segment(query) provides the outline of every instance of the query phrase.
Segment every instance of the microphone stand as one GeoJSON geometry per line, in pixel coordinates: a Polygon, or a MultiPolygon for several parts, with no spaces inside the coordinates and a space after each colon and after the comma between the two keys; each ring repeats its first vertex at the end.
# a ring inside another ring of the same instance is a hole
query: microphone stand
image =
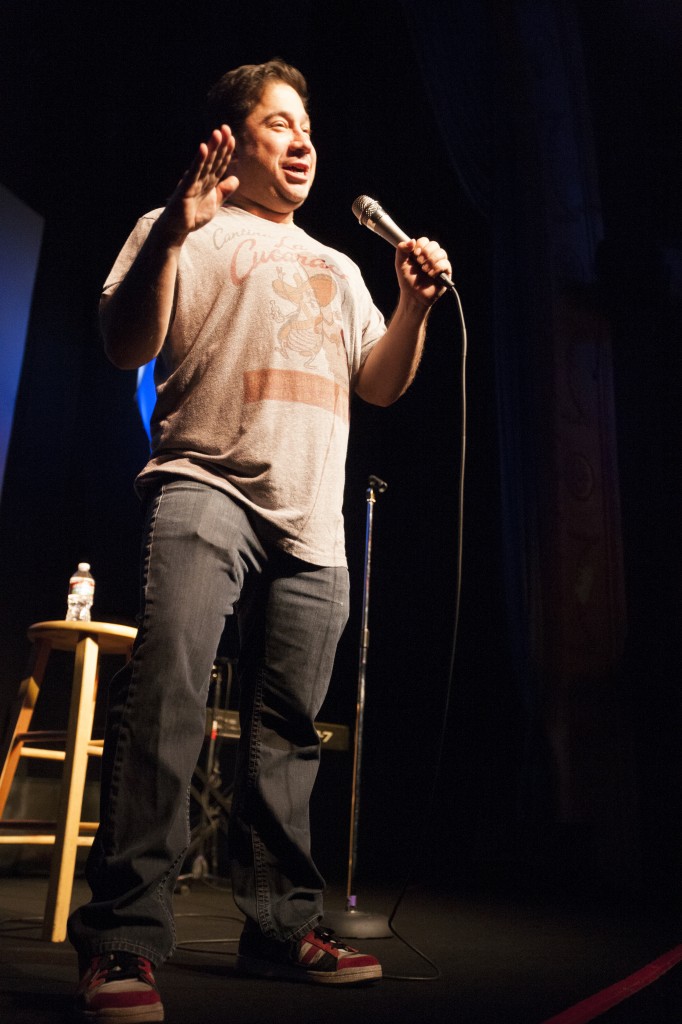
{"type": "Polygon", "coordinates": [[[349,848],[345,911],[324,913],[324,924],[333,929],[342,938],[375,938],[390,937],[392,933],[385,915],[363,912],[358,909],[354,888],[360,801],[360,789],[367,658],[369,646],[369,608],[373,518],[376,495],[386,492],[388,484],[371,474],[366,492],[367,507],[362,611],[354,749],[349,848]]]}
{"type": "Polygon", "coordinates": [[[201,813],[200,822],[192,829],[189,846],[185,854],[184,864],[194,854],[189,872],[184,872],[177,878],[175,894],[183,894],[189,887],[189,883],[194,880],[215,881],[219,880],[218,849],[218,829],[226,833],[225,819],[229,817],[231,806],[231,787],[226,792],[222,786],[219,752],[219,736],[218,713],[223,708],[229,708],[232,683],[232,664],[229,658],[217,657],[213,663],[209,686],[213,685],[213,697],[211,709],[211,722],[205,769],[196,764],[189,793],[199,805],[201,813]],[[223,683],[227,687],[223,696],[223,683]],[[208,854],[206,847],[210,843],[208,854]]]}

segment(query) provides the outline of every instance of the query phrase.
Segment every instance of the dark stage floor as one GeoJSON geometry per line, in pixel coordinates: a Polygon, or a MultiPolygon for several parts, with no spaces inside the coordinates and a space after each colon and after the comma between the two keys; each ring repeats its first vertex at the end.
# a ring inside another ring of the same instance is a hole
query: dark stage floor
{"type": "MultiPolygon", "coordinates": [[[[241,924],[228,892],[194,881],[187,892],[175,897],[180,949],[157,973],[166,1009],[166,1020],[172,1024],[265,1024],[376,1022],[413,1022],[423,1024],[455,1020],[463,1024],[540,1024],[604,990],[634,977],[641,983],[643,969],[676,948],[680,941],[679,919],[669,911],[647,912],[613,907],[551,905],[546,901],[452,894],[416,887],[407,893],[393,922],[398,933],[432,959],[440,975],[434,980],[408,980],[434,974],[433,969],[397,937],[356,941],[382,959],[386,978],[369,988],[343,989],[239,978],[234,973],[234,953],[241,924]]],[[[46,879],[9,876],[0,879],[0,1020],[20,1024],[68,1021],[75,976],[75,956],[68,944],[51,944],[40,941],[38,922],[46,889],[46,879]]],[[[572,1010],[560,1023],[572,1024],[597,1018],[604,1024],[678,1024],[682,1019],[682,963],[677,962],[669,971],[605,1013],[572,1010]]],[[[360,893],[360,910],[389,915],[397,894],[373,888],[360,893]]],[[[343,893],[330,891],[328,909],[343,910],[343,893]]],[[[77,879],[73,900],[83,899],[86,885],[77,879]]]]}

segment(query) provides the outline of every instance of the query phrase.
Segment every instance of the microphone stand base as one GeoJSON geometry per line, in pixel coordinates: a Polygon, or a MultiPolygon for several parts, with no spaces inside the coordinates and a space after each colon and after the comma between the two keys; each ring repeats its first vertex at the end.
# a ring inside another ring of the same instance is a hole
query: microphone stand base
{"type": "Polygon", "coordinates": [[[325,912],[322,923],[322,927],[327,927],[335,932],[340,938],[389,938],[393,936],[388,923],[388,918],[384,915],[360,911],[354,908],[350,908],[343,911],[333,911],[325,912]]]}

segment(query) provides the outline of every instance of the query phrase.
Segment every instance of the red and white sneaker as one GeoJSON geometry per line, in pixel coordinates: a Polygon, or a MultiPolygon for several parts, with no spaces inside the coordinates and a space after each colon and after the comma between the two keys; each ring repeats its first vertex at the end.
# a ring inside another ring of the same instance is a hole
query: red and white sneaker
{"type": "Polygon", "coordinates": [[[327,984],[361,984],[380,979],[382,975],[381,966],[375,957],[363,953],[334,939],[331,931],[318,927],[306,934],[302,939],[280,942],[266,938],[260,933],[246,928],[241,935],[236,963],[237,970],[250,975],[327,984]]]}
{"type": "Polygon", "coordinates": [[[128,951],[115,951],[94,956],[82,977],[76,993],[76,1007],[84,1020],[91,1022],[108,1022],[126,1024],[164,1020],[164,1010],[154,978],[152,965],[148,959],[128,951]]]}

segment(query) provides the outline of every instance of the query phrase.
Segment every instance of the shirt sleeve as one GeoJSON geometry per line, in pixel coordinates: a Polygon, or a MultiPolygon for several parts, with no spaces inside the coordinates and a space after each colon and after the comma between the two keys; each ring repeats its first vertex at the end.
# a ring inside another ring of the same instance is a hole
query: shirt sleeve
{"type": "Polygon", "coordinates": [[[385,317],[375,304],[358,268],[357,272],[359,281],[358,289],[359,295],[359,309],[361,321],[361,331],[359,361],[354,375],[354,379],[376,343],[384,334],[386,330],[385,317]]]}
{"type": "Polygon", "coordinates": [[[386,325],[384,316],[371,300],[371,296],[367,292],[369,300],[367,315],[363,328],[361,350],[361,365],[364,363],[371,350],[379,339],[382,337],[386,330],[386,325]]]}
{"type": "Polygon", "coordinates": [[[102,289],[102,298],[112,295],[125,276],[145,241],[161,210],[145,215],[139,219],[118,255],[102,289]]]}

